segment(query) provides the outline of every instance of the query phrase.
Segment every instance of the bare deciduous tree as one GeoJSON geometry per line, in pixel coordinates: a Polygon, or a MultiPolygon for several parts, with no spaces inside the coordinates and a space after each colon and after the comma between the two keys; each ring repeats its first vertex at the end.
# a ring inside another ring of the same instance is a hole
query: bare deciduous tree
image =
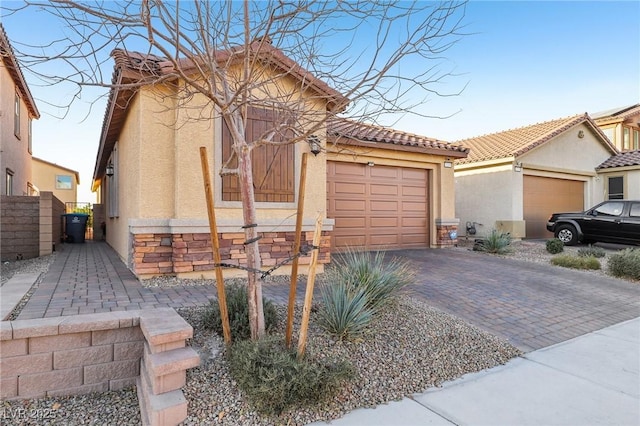
{"type": "Polygon", "coordinates": [[[439,88],[452,73],[444,64],[444,53],[460,39],[466,3],[457,1],[434,2],[352,1],[270,1],[242,2],[135,0],[111,2],[52,0],[47,2],[27,0],[18,6],[14,2],[2,7],[5,16],[36,10],[53,16],[60,27],[53,39],[47,40],[47,31],[38,46],[15,43],[17,53],[26,69],[49,83],[74,83],[79,95],[87,85],[118,89],[121,81],[111,80],[111,53],[116,49],[141,52],[153,61],[141,61],[140,66],[148,68],[140,80],[126,83],[129,90],[142,85],[176,84],[174,104],[186,108],[194,96],[202,96],[213,108],[199,111],[216,111],[226,123],[233,141],[233,158],[226,159],[220,174],[237,175],[240,183],[248,267],[250,320],[253,339],[264,334],[261,288],[257,272],[261,267],[256,227],[256,211],[251,153],[259,145],[301,142],[325,127],[326,122],[341,113],[353,119],[374,122],[383,114],[416,113],[413,108],[432,96],[446,96],[458,93],[440,93],[439,88]],[[275,112],[271,128],[255,139],[247,140],[245,130],[248,108],[256,103],[275,112]],[[284,84],[288,76],[295,76],[297,85],[284,84]],[[43,63],[55,63],[56,67],[42,68],[43,63]]]}

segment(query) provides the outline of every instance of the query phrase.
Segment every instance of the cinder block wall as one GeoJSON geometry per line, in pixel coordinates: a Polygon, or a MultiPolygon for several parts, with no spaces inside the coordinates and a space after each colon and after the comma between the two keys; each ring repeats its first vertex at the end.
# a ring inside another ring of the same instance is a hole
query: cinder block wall
{"type": "Polygon", "coordinates": [[[55,250],[55,245],[60,243],[62,232],[62,220],[61,216],[65,213],[65,204],[54,196],[52,192],[42,192],[40,195],[40,215],[39,240],[40,248],[39,255],[42,256],[50,254],[55,250]]]}
{"type": "Polygon", "coordinates": [[[38,257],[40,252],[39,230],[40,214],[39,197],[21,196],[6,196],[0,196],[0,257],[2,261],[10,261],[22,258],[26,259],[31,258],[38,257]]]}
{"type": "Polygon", "coordinates": [[[124,311],[63,317],[0,322],[0,399],[16,399],[71,395],[120,389],[137,385],[142,418],[145,425],[178,425],[187,418],[187,403],[180,388],[186,383],[186,370],[199,365],[199,355],[186,345],[186,340],[192,337],[194,329],[172,309],[164,308],[145,311],[124,311]]]}

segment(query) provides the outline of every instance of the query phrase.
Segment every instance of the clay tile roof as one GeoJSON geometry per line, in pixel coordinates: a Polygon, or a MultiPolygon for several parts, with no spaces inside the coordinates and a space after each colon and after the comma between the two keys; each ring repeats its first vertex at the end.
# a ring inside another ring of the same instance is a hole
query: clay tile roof
{"type": "Polygon", "coordinates": [[[597,167],[596,169],[605,169],[621,167],[636,166],[640,166],[640,150],[636,150],[634,151],[629,151],[620,153],[612,156],[597,167]]]}
{"type": "Polygon", "coordinates": [[[0,55],[4,64],[22,97],[32,117],[37,119],[40,118],[40,114],[19,65],[4,28],[0,22],[0,55]]]}
{"type": "Polygon", "coordinates": [[[580,123],[587,122],[591,127],[593,131],[600,135],[603,141],[613,153],[618,152],[589,116],[587,113],[563,118],[505,131],[462,140],[456,142],[469,147],[471,151],[466,159],[457,160],[458,163],[467,163],[519,156],[541,145],[580,123]]]}
{"type": "MultiPolygon", "coordinates": [[[[466,156],[469,150],[465,146],[458,144],[454,144],[423,136],[369,124],[362,123],[347,119],[341,118],[336,118],[331,120],[327,124],[327,134],[330,139],[345,138],[351,141],[359,142],[380,143],[387,145],[383,148],[397,149],[398,148],[413,148],[418,151],[439,151],[440,154],[446,153],[456,157],[461,157],[466,156]]],[[[341,143],[350,143],[346,141],[341,143]]]]}

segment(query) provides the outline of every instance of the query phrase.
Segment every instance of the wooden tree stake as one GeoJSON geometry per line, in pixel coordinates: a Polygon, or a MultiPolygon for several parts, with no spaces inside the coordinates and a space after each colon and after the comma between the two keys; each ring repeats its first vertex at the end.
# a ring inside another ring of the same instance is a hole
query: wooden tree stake
{"type": "MultiPolygon", "coordinates": [[[[306,183],[306,179],[307,159],[308,155],[306,152],[302,154],[302,161],[300,179],[298,193],[298,199],[296,223],[295,228],[295,237],[293,251],[294,254],[298,254],[300,250],[304,203],[306,183]]],[[[288,304],[288,311],[286,329],[286,344],[287,348],[291,348],[295,304],[296,296],[297,281],[299,258],[295,257],[292,264],[291,277],[288,304]]]]}
{"type": "MultiPolygon", "coordinates": [[[[306,289],[300,333],[298,344],[298,357],[303,357],[306,345],[308,327],[313,295],[317,264],[319,253],[319,248],[314,248],[312,252],[306,289]]],[[[319,214],[316,221],[316,225],[313,238],[313,246],[318,247],[320,243],[322,227],[322,216],[319,214]]]]}
{"type": "Polygon", "coordinates": [[[224,282],[222,270],[220,265],[221,261],[220,254],[218,237],[213,198],[212,194],[210,174],[206,147],[200,147],[200,154],[203,177],[210,230],[213,256],[214,263],[216,263],[215,270],[218,300],[220,310],[224,340],[226,344],[231,344],[231,337],[224,282]]]}

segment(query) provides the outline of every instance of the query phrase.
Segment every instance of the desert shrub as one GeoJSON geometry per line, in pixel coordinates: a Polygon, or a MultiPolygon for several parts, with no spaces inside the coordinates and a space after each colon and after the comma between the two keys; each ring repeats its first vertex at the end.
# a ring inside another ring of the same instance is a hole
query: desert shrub
{"type": "Polygon", "coordinates": [[[376,312],[398,296],[404,288],[414,280],[415,274],[408,260],[395,257],[389,260],[386,259],[386,253],[382,251],[373,252],[348,249],[346,251],[335,256],[331,266],[325,274],[327,285],[334,285],[340,283],[344,283],[343,289],[348,290],[361,289],[366,295],[366,307],[376,312]]]}
{"type": "Polygon", "coordinates": [[[268,337],[255,341],[247,340],[234,343],[227,353],[231,375],[237,382],[239,387],[258,411],[269,414],[279,414],[286,408],[292,406],[303,406],[320,401],[324,398],[331,398],[337,389],[340,382],[353,377],[353,370],[350,365],[344,362],[333,362],[323,363],[305,356],[298,359],[296,351],[287,349],[281,340],[272,337],[268,337]]]}
{"type": "Polygon", "coordinates": [[[395,257],[389,260],[385,259],[385,251],[372,252],[347,249],[346,251],[335,256],[332,265],[325,273],[325,283],[321,288],[322,305],[318,313],[318,322],[325,330],[341,339],[348,339],[361,335],[373,317],[378,312],[397,297],[406,286],[412,282],[416,273],[411,269],[409,261],[395,257]]]}
{"type": "Polygon", "coordinates": [[[564,243],[560,240],[556,238],[549,240],[546,241],[546,251],[552,254],[557,254],[563,252],[564,248],[564,243]]]}
{"type": "Polygon", "coordinates": [[[322,308],[318,312],[317,320],[319,325],[328,332],[336,336],[341,340],[348,339],[352,339],[361,335],[369,324],[373,316],[373,310],[368,307],[368,301],[365,289],[359,288],[352,288],[344,281],[339,281],[333,284],[323,285],[321,291],[322,308]]]}
{"type": "MultiPolygon", "coordinates": [[[[225,286],[226,299],[229,318],[231,336],[233,341],[249,339],[251,335],[249,321],[248,294],[246,287],[244,285],[232,284],[225,286]]],[[[219,335],[223,334],[221,317],[219,306],[217,299],[212,299],[207,307],[203,316],[204,326],[217,332],[219,335]]],[[[273,303],[263,298],[263,305],[265,324],[265,329],[267,332],[271,331],[275,328],[277,321],[277,316],[275,307],[273,303]]]]}
{"type": "Polygon", "coordinates": [[[609,256],[608,269],[611,274],[617,277],[625,277],[640,280],[640,249],[634,249],[629,248],[609,256]]]}
{"type": "Polygon", "coordinates": [[[473,249],[479,251],[496,254],[503,254],[509,252],[512,239],[511,235],[508,233],[504,233],[494,229],[493,229],[481,240],[476,240],[473,249]]]}
{"type": "Polygon", "coordinates": [[[552,258],[550,262],[554,265],[577,269],[583,269],[596,270],[601,268],[600,262],[594,257],[584,257],[568,255],[560,255],[552,258]]]}
{"type": "Polygon", "coordinates": [[[590,257],[601,258],[605,257],[606,253],[604,249],[600,247],[595,247],[591,245],[587,246],[589,247],[584,247],[579,249],[577,252],[578,256],[585,257],[590,257]]]}

